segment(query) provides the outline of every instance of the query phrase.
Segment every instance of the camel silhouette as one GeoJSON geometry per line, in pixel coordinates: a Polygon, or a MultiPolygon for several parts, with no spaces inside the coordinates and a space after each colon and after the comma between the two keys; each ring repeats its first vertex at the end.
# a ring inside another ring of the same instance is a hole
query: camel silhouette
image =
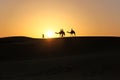
{"type": "Polygon", "coordinates": [[[70,32],[68,30],[67,33],[68,33],[75,36],[76,34],[74,30],[72,28],[70,32]]]}
{"type": "Polygon", "coordinates": [[[65,33],[63,29],[61,29],[60,32],[55,32],[55,33],[60,35],[60,37],[64,37],[65,35],[65,33]]]}

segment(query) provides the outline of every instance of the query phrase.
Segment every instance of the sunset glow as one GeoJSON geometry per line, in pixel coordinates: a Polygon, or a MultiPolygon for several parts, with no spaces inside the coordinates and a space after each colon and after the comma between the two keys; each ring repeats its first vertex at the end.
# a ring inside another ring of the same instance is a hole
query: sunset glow
{"type": "Polygon", "coordinates": [[[46,38],[51,38],[55,37],[53,31],[48,31],[46,36],[48,37],[46,38]]]}
{"type": "MultiPolygon", "coordinates": [[[[27,36],[37,38],[41,38],[41,34],[45,34],[45,37],[57,37],[60,35],[55,35],[54,32],[58,32],[62,27],[65,31],[65,32],[70,30],[72,27],[76,32],[78,37],[79,36],[120,36],[120,8],[120,0],[0,0],[0,37],[13,36],[27,36]]],[[[64,35],[67,36],[71,36],[68,34],[64,35]]]]}

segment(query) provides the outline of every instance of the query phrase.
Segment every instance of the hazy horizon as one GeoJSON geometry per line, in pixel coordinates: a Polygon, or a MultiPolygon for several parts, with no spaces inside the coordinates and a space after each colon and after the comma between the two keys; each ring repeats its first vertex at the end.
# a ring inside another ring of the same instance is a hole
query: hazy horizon
{"type": "MultiPolygon", "coordinates": [[[[120,0],[0,0],[0,37],[15,36],[24,36],[41,38],[41,34],[43,34],[47,35],[47,32],[51,31],[52,32],[58,32],[62,27],[65,31],[65,32],[70,30],[72,27],[76,32],[78,37],[79,36],[120,36],[120,8],[120,0]]],[[[52,37],[55,37],[59,35],[53,34],[52,37]]],[[[69,34],[65,35],[68,36],[69,36],[69,34]]]]}

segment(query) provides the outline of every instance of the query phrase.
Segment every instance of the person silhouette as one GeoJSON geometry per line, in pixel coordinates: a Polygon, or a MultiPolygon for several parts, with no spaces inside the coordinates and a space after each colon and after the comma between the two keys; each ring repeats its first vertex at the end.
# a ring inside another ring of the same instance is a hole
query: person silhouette
{"type": "Polygon", "coordinates": [[[42,38],[44,38],[44,34],[42,34],[42,38]]]}

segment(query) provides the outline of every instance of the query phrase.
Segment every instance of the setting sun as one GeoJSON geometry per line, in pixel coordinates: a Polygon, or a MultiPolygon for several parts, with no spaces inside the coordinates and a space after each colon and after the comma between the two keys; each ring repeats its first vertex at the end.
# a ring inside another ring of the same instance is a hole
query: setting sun
{"type": "Polygon", "coordinates": [[[54,32],[52,31],[48,31],[47,34],[47,38],[51,38],[54,37],[54,32]]]}

